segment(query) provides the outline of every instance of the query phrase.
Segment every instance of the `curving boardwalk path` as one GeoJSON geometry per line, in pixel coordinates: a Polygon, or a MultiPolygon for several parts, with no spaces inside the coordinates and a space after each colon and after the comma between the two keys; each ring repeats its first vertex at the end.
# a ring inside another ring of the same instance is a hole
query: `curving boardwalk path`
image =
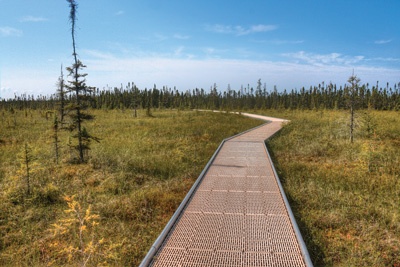
{"type": "Polygon", "coordinates": [[[268,138],[281,129],[284,120],[245,113],[243,115],[270,121],[259,127],[226,140],[220,146],[173,217],[148,253],[140,266],[279,266],[312,266],[308,253],[277,176],[264,142],[268,138]]]}

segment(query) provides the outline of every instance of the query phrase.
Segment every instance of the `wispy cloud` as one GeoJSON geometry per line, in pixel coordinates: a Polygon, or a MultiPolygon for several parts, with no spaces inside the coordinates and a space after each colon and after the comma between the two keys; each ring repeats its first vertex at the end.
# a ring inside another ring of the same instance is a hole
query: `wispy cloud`
{"type": "MultiPolygon", "coordinates": [[[[359,65],[355,66],[334,64],[320,66],[294,62],[281,62],[225,59],[212,58],[200,59],[177,58],[147,55],[143,57],[121,55],[117,56],[110,55],[107,51],[84,51],[89,52],[94,56],[84,60],[87,65],[87,84],[101,89],[108,85],[112,87],[133,82],[141,89],[152,87],[155,83],[158,87],[165,85],[172,87],[176,85],[178,90],[184,90],[196,88],[208,88],[215,82],[221,90],[230,83],[231,88],[237,90],[240,86],[249,84],[253,87],[259,78],[266,82],[268,90],[272,89],[275,84],[279,90],[306,87],[317,84],[323,81],[339,84],[345,84],[353,69],[361,79],[363,83],[381,81],[389,82],[391,84],[397,83],[399,79],[399,67],[393,68],[375,67],[359,65]]],[[[28,92],[35,95],[42,94],[46,95],[54,93],[54,78],[59,74],[56,68],[51,68],[38,73],[20,67],[8,69],[2,72],[1,98],[14,98],[13,88],[18,88],[17,94],[28,92]]],[[[175,52],[185,52],[178,48],[175,52]]]]}
{"type": "Polygon", "coordinates": [[[0,27],[0,36],[4,37],[13,36],[22,36],[23,32],[21,30],[14,28],[6,26],[7,27],[0,27]]]}
{"type": "Polygon", "coordinates": [[[181,40],[186,40],[190,38],[191,37],[187,35],[175,34],[174,33],[173,38],[181,40]]]}
{"type": "Polygon", "coordinates": [[[392,40],[390,39],[386,39],[388,40],[377,40],[373,43],[380,45],[385,44],[392,42],[392,40]]]}
{"type": "Polygon", "coordinates": [[[239,36],[251,34],[256,33],[272,31],[277,29],[279,27],[276,25],[265,25],[261,24],[257,25],[253,25],[249,27],[239,26],[224,25],[218,24],[214,24],[216,25],[207,25],[206,28],[209,31],[226,34],[233,34],[239,36]]]}
{"type": "Polygon", "coordinates": [[[150,43],[158,42],[162,42],[167,40],[171,37],[166,35],[158,33],[154,33],[153,35],[149,36],[140,36],[137,38],[141,41],[146,42],[152,42],[150,43]]]}
{"type": "Polygon", "coordinates": [[[212,47],[203,47],[201,50],[205,58],[209,59],[213,58],[214,59],[221,58],[221,54],[225,54],[226,52],[226,50],[219,49],[212,47]]]}
{"type": "Polygon", "coordinates": [[[48,19],[43,17],[27,16],[20,18],[20,22],[41,22],[48,21],[48,19]]]}
{"type": "Polygon", "coordinates": [[[242,84],[255,83],[260,78],[267,83],[268,88],[273,88],[273,85],[277,85],[279,90],[297,88],[318,84],[322,81],[330,81],[334,83],[345,84],[354,67],[358,76],[362,78],[363,82],[370,82],[378,80],[383,80],[391,83],[398,81],[398,69],[381,68],[364,66],[332,65],[317,66],[308,64],[298,63],[264,61],[234,60],[213,58],[203,59],[189,59],[158,57],[134,58],[125,57],[121,58],[117,57],[111,60],[100,59],[87,61],[90,67],[88,79],[93,79],[91,85],[101,88],[105,85],[125,83],[133,81],[141,88],[154,85],[152,84],[175,86],[180,90],[195,88],[209,88],[213,83],[217,83],[221,89],[229,83],[233,88],[238,89],[242,84]]]}
{"type": "Polygon", "coordinates": [[[185,46],[180,46],[174,50],[174,55],[177,56],[181,56],[185,48],[183,47],[185,46]]]}
{"type": "Polygon", "coordinates": [[[171,35],[167,35],[160,33],[155,33],[151,36],[147,36],[141,37],[138,38],[142,41],[151,42],[160,42],[173,39],[182,40],[187,40],[191,38],[191,36],[187,35],[178,34],[178,33],[171,35]]]}
{"type": "Polygon", "coordinates": [[[255,43],[261,43],[277,45],[296,44],[301,44],[305,42],[304,40],[284,40],[277,39],[273,40],[254,40],[255,43]]]}
{"type": "Polygon", "coordinates": [[[276,45],[291,44],[300,44],[304,43],[304,40],[272,40],[269,42],[276,45]]]}
{"type": "Polygon", "coordinates": [[[114,59],[115,57],[110,53],[108,53],[96,50],[84,49],[83,52],[89,56],[97,59],[110,60],[114,59]]]}
{"type": "Polygon", "coordinates": [[[355,64],[360,62],[364,60],[364,56],[346,56],[339,53],[321,54],[308,53],[303,51],[293,53],[286,53],[282,55],[293,59],[297,62],[305,62],[305,63],[317,66],[336,64],[345,65],[355,64]]]}
{"type": "Polygon", "coordinates": [[[260,24],[258,25],[254,25],[247,29],[245,29],[241,32],[239,33],[244,34],[255,33],[262,32],[266,32],[275,30],[279,27],[275,25],[264,25],[260,24]]]}
{"type": "Polygon", "coordinates": [[[366,59],[366,61],[375,61],[390,62],[400,62],[400,58],[393,58],[391,57],[387,58],[379,57],[375,57],[377,58],[366,59]]]}
{"type": "Polygon", "coordinates": [[[163,34],[156,33],[155,35],[154,33],[154,36],[155,40],[159,42],[164,41],[168,39],[169,39],[169,37],[163,34]]]}
{"type": "Polygon", "coordinates": [[[119,53],[125,54],[129,54],[136,50],[135,48],[130,45],[129,45],[122,43],[114,41],[109,41],[108,40],[107,45],[112,51],[115,51],[119,53]]]}
{"type": "Polygon", "coordinates": [[[120,16],[125,14],[126,13],[122,10],[120,10],[114,13],[115,16],[120,16]]]}

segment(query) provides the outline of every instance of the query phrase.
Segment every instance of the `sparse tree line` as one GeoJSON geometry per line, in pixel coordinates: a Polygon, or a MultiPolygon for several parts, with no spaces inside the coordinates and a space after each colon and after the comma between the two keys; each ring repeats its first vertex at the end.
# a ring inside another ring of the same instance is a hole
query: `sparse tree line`
{"type": "MultiPolygon", "coordinates": [[[[198,88],[191,90],[181,91],[175,88],[171,89],[165,86],[158,89],[156,85],[151,89],[140,89],[133,83],[124,86],[102,89],[85,87],[85,91],[79,92],[80,98],[84,100],[87,107],[98,109],[211,109],[232,110],[267,109],[349,109],[348,100],[356,101],[357,109],[392,110],[400,110],[400,83],[391,86],[387,83],[382,87],[378,81],[375,85],[365,84],[360,85],[352,92],[350,83],[340,86],[331,83],[327,84],[323,82],[317,86],[306,88],[278,91],[276,86],[270,91],[259,79],[256,88],[248,86],[236,90],[230,89],[229,84],[227,90],[218,90],[215,84],[208,90],[198,88]]],[[[36,97],[24,95],[9,99],[0,101],[0,109],[6,110],[15,109],[43,109],[54,110],[60,105],[67,105],[77,100],[75,93],[71,90],[49,96],[42,96],[36,97]]]]}

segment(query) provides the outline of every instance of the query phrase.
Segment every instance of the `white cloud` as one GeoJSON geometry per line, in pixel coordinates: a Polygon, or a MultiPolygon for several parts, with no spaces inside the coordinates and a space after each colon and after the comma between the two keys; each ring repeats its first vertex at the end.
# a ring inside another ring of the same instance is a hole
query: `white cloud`
{"type": "Polygon", "coordinates": [[[174,50],[174,55],[177,56],[181,56],[183,51],[184,51],[184,46],[180,46],[174,50]]]}
{"type": "Polygon", "coordinates": [[[29,16],[25,16],[20,19],[20,22],[43,22],[48,20],[47,18],[41,17],[29,16]]]}
{"type": "Polygon", "coordinates": [[[310,64],[263,61],[235,60],[217,59],[213,58],[200,60],[190,59],[177,59],[154,57],[146,58],[116,58],[112,60],[87,60],[88,84],[102,88],[107,84],[111,86],[118,86],[122,83],[135,82],[140,88],[151,87],[156,84],[160,87],[164,85],[175,86],[180,90],[199,88],[207,89],[215,82],[222,90],[229,83],[233,89],[237,89],[249,83],[254,86],[260,77],[270,89],[276,84],[279,90],[306,87],[317,84],[323,81],[336,83],[340,85],[345,84],[354,69],[355,73],[365,82],[387,81],[392,84],[398,81],[399,69],[382,68],[363,66],[331,65],[318,66],[310,64]]]}
{"type": "Polygon", "coordinates": [[[206,28],[208,31],[212,31],[218,33],[232,33],[233,31],[231,26],[228,26],[217,24],[213,25],[207,25],[206,28]]]}
{"type": "Polygon", "coordinates": [[[216,49],[211,47],[207,47],[203,49],[204,53],[208,56],[209,56],[213,55],[216,51],[216,49]]]}
{"type": "Polygon", "coordinates": [[[23,32],[22,31],[15,28],[9,27],[5,26],[7,27],[0,27],[0,36],[6,37],[11,36],[22,36],[23,32]]]}
{"type": "Polygon", "coordinates": [[[392,42],[392,40],[388,39],[390,40],[377,40],[373,43],[381,45],[382,44],[386,44],[392,42]]]}
{"type": "Polygon", "coordinates": [[[342,64],[346,65],[355,64],[360,62],[364,60],[364,56],[345,56],[339,53],[321,54],[308,53],[303,51],[300,51],[295,53],[286,53],[282,55],[292,59],[293,59],[300,63],[301,62],[317,66],[330,65],[335,65],[337,64],[342,65],[342,64]]]}
{"type": "Polygon", "coordinates": [[[366,59],[366,61],[375,61],[390,62],[400,62],[400,58],[395,58],[389,57],[391,58],[375,57],[377,58],[366,59]]]}
{"type": "Polygon", "coordinates": [[[122,10],[120,10],[114,13],[115,16],[120,16],[126,13],[122,10]]]}
{"type": "Polygon", "coordinates": [[[138,37],[139,40],[145,42],[162,42],[167,40],[171,37],[166,35],[158,33],[154,33],[154,34],[150,36],[146,36],[138,37]]]}
{"type": "Polygon", "coordinates": [[[108,53],[96,50],[83,49],[82,51],[86,54],[91,57],[98,58],[96,59],[110,60],[114,59],[114,56],[110,53],[108,53]]]}
{"type": "Polygon", "coordinates": [[[182,40],[186,40],[190,38],[191,37],[187,35],[175,34],[172,36],[176,39],[182,40]]]}
{"type": "Polygon", "coordinates": [[[226,25],[216,24],[214,25],[207,25],[206,28],[209,31],[226,34],[233,34],[238,36],[251,34],[254,33],[266,32],[275,30],[279,27],[275,25],[265,25],[261,24],[257,25],[253,25],[247,28],[242,26],[236,26],[226,25]]]}
{"type": "MultiPolygon", "coordinates": [[[[290,90],[292,89],[317,85],[323,81],[344,85],[353,71],[361,78],[362,83],[388,82],[392,85],[399,82],[400,69],[364,66],[357,64],[353,65],[339,64],[341,58],[345,57],[337,53],[322,55],[320,61],[335,63],[333,64],[311,64],[305,61],[297,62],[283,62],[220,59],[216,58],[197,59],[189,58],[185,59],[157,55],[149,55],[138,57],[116,56],[106,52],[91,50],[84,50],[87,57],[83,60],[87,67],[84,73],[88,73],[87,84],[102,89],[108,85],[112,87],[133,82],[141,89],[150,88],[155,84],[160,88],[165,85],[172,87],[176,86],[178,90],[201,88],[208,90],[215,82],[220,90],[224,90],[229,83],[233,90],[239,90],[241,85],[248,85],[255,87],[258,79],[262,80],[270,91],[275,84],[280,91],[284,89],[290,90]]],[[[18,90],[17,94],[27,93],[36,95],[41,94],[48,95],[54,93],[56,89],[55,84],[59,74],[59,69],[53,66],[47,70],[43,69],[39,72],[33,70],[20,68],[3,70],[2,75],[2,98],[14,97],[14,90],[18,90]]],[[[184,53],[184,47],[177,47],[176,54],[184,53]]],[[[311,57],[306,53],[300,54],[307,59],[311,57]]],[[[213,48],[209,48],[209,53],[213,53],[213,48]]]]}
{"type": "Polygon", "coordinates": [[[264,25],[260,24],[258,25],[254,25],[249,28],[250,29],[246,29],[240,34],[246,34],[262,32],[272,31],[277,29],[278,27],[275,25],[264,25]]]}
{"type": "Polygon", "coordinates": [[[277,45],[295,44],[300,44],[304,43],[304,40],[285,40],[275,39],[273,40],[255,40],[252,42],[259,43],[263,43],[277,45]]]}

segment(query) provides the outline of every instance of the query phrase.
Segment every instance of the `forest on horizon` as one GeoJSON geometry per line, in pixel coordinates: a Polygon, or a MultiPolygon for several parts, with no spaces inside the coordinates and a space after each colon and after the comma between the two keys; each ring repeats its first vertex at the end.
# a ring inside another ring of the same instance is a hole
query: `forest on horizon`
{"type": "MultiPolygon", "coordinates": [[[[147,109],[161,109],[165,108],[194,109],[244,110],[255,109],[347,109],[349,100],[355,98],[356,108],[361,109],[386,110],[400,110],[400,82],[392,86],[387,83],[382,87],[378,82],[374,85],[367,84],[357,85],[353,91],[349,83],[339,87],[335,84],[322,82],[316,86],[310,86],[307,90],[306,88],[278,91],[276,86],[271,90],[259,79],[255,88],[249,86],[234,90],[228,85],[226,90],[220,90],[215,83],[209,90],[196,88],[191,90],[181,91],[175,88],[171,89],[166,86],[159,88],[155,85],[150,89],[139,89],[133,82],[119,87],[99,89],[91,87],[88,93],[90,97],[89,107],[96,109],[114,109],[118,108],[147,109]]],[[[60,98],[60,94],[56,93],[49,96],[17,95],[12,99],[0,99],[0,108],[11,108],[54,109],[60,98]]],[[[75,96],[71,93],[66,95],[66,100],[71,101],[75,96]]]]}

